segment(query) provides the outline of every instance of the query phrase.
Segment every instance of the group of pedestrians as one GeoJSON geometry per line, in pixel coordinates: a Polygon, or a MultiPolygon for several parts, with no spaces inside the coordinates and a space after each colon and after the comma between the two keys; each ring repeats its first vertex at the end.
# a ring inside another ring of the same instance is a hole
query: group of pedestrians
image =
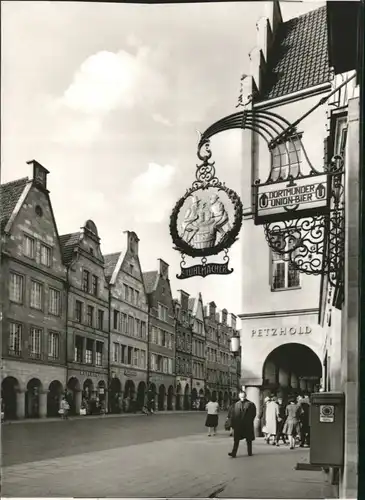
{"type": "Polygon", "coordinates": [[[310,446],[310,403],[308,395],[289,398],[287,405],[284,405],[282,398],[273,395],[269,397],[266,397],[260,417],[263,431],[267,443],[278,446],[281,439],[285,445],[289,441],[290,449],[294,449],[297,442],[303,447],[306,445],[310,446]]]}

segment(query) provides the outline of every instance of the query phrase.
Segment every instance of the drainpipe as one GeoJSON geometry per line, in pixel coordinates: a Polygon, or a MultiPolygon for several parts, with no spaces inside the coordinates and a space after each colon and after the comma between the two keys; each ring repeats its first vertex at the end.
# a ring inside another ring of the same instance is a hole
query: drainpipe
{"type": "Polygon", "coordinates": [[[111,413],[111,286],[112,285],[108,284],[108,354],[107,361],[108,359],[107,365],[108,395],[108,413],[111,413]]]}

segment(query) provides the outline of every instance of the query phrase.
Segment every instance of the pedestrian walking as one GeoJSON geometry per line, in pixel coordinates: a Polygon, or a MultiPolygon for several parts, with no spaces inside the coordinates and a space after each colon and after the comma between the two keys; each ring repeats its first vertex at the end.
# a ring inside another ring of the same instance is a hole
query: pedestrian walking
{"type": "Polygon", "coordinates": [[[206,406],[207,415],[206,419],[205,426],[208,427],[208,434],[209,438],[212,434],[212,430],[213,432],[213,436],[217,435],[216,434],[216,430],[218,425],[218,421],[219,405],[217,401],[215,396],[212,396],[206,406]]]}
{"type": "Polygon", "coordinates": [[[259,419],[261,423],[261,429],[264,436],[265,441],[269,444],[269,442],[267,438],[266,423],[266,411],[267,405],[270,400],[270,397],[265,397],[261,411],[259,417],[259,419]]]}
{"type": "Polygon", "coordinates": [[[62,419],[68,419],[68,414],[70,407],[70,406],[65,397],[63,397],[60,404],[59,414],[60,414],[62,419]]]}
{"type": "Polygon", "coordinates": [[[300,422],[299,417],[300,419],[301,408],[299,404],[295,402],[295,398],[290,398],[289,403],[286,408],[286,420],[283,431],[289,438],[290,449],[295,449],[295,441],[296,437],[300,434],[300,422]]]}
{"type": "Polygon", "coordinates": [[[236,457],[240,441],[246,438],[248,456],[252,456],[252,443],[255,438],[254,429],[254,420],[256,416],[256,408],[255,404],[248,400],[245,391],[241,391],[239,394],[239,401],[233,406],[231,421],[233,429],[234,441],[232,452],[228,454],[232,459],[236,457]]]}
{"type": "Polygon", "coordinates": [[[282,440],[285,445],[287,444],[285,436],[283,432],[283,430],[286,418],[285,406],[284,406],[282,398],[278,398],[277,400],[278,408],[277,429],[276,440],[276,446],[279,446],[279,442],[281,438],[282,440]]]}
{"type": "Polygon", "coordinates": [[[301,409],[300,418],[301,430],[301,434],[300,447],[304,447],[306,443],[309,448],[310,444],[310,403],[308,395],[305,395],[303,399],[302,399],[300,403],[301,409]]]}
{"type": "Polygon", "coordinates": [[[274,399],[273,395],[267,403],[266,408],[266,431],[267,441],[269,444],[272,436],[274,439],[272,444],[275,445],[276,443],[277,428],[277,424],[279,413],[279,408],[275,398],[274,399]]]}
{"type": "Polygon", "coordinates": [[[228,409],[228,413],[227,418],[225,424],[225,430],[229,431],[230,433],[230,437],[234,436],[233,435],[232,418],[233,409],[235,405],[235,403],[239,400],[234,400],[231,404],[228,409]]]}

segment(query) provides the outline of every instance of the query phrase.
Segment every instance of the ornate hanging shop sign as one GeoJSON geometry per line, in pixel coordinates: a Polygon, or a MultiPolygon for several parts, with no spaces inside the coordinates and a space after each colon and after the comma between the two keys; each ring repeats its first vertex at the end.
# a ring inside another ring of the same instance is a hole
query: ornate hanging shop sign
{"type": "Polygon", "coordinates": [[[242,217],[243,209],[241,201],[237,193],[228,187],[215,176],[215,162],[210,161],[211,155],[209,139],[200,144],[197,155],[202,164],[197,165],[196,179],[183,197],[178,200],[172,212],[170,219],[170,231],[175,248],[182,254],[181,271],[177,278],[184,279],[196,276],[205,277],[212,274],[221,275],[231,274],[234,270],[229,267],[228,250],[237,239],[242,223],[242,217]],[[220,253],[224,251],[223,262],[208,262],[207,257],[220,253]],[[186,267],[186,256],[197,258],[201,257],[201,263],[186,267]]]}

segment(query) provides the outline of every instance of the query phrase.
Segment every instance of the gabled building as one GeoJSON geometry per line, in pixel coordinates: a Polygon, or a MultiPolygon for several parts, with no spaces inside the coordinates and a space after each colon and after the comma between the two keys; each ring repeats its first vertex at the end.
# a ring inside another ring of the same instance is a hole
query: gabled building
{"type": "Polygon", "coordinates": [[[173,301],[169,277],[169,265],[161,259],[158,259],[158,270],[147,272],[143,274],[148,300],[149,326],[149,353],[148,376],[148,384],[149,394],[154,398],[156,410],[175,410],[175,322],[173,301]]]}
{"type": "Polygon", "coordinates": [[[218,401],[220,405],[226,409],[228,408],[232,399],[232,395],[230,391],[231,387],[230,370],[232,355],[230,349],[231,328],[228,322],[228,311],[224,309],[219,313],[218,336],[218,348],[219,370],[219,386],[218,401]]]}
{"type": "Polygon", "coordinates": [[[201,294],[199,293],[196,298],[189,298],[189,307],[192,329],[192,362],[191,401],[192,409],[203,409],[205,394],[206,360],[205,362],[206,337],[203,302],[201,294]]]}
{"type": "Polygon", "coordinates": [[[235,336],[240,337],[240,333],[237,329],[237,317],[232,313],[228,315],[229,337],[229,374],[230,380],[229,399],[230,403],[234,402],[238,398],[238,394],[240,389],[241,367],[241,359],[239,353],[235,356],[231,351],[230,343],[232,337],[235,336]]]}
{"type": "Polygon", "coordinates": [[[218,328],[219,320],[219,316],[216,305],[213,300],[204,307],[204,314],[206,330],[206,396],[208,400],[211,397],[217,398],[218,402],[219,384],[219,333],[218,328]]]}
{"type": "Polygon", "coordinates": [[[145,402],[147,383],[147,370],[148,340],[147,336],[148,320],[148,304],[139,257],[139,239],[135,232],[125,231],[125,246],[120,252],[104,255],[105,267],[105,274],[109,284],[110,344],[110,410],[115,413],[123,411],[134,411],[142,408],[145,402]]]}
{"type": "Polygon", "coordinates": [[[47,185],[48,170],[36,161],[27,162],[33,169],[32,179],[24,178],[4,184],[0,187],[1,219],[1,271],[2,323],[2,402],[4,407],[5,419],[54,416],[58,413],[60,400],[66,384],[66,271],[63,264],[58,232],[47,185]]]}
{"type": "Polygon", "coordinates": [[[176,410],[189,410],[191,406],[192,364],[192,334],[191,313],[189,309],[189,294],[180,289],[180,299],[174,299],[174,306],[176,333],[176,353],[175,357],[176,363],[176,410]]]}
{"type": "Polygon", "coordinates": [[[85,406],[88,413],[98,413],[103,405],[107,409],[108,401],[108,344],[109,334],[108,311],[108,286],[104,273],[104,260],[100,247],[100,240],[97,228],[93,221],[87,220],[79,232],[62,235],[60,239],[63,253],[63,257],[67,270],[68,295],[67,304],[67,368],[68,372],[67,389],[67,396],[72,414],[79,414],[81,405],[85,406]]]}

